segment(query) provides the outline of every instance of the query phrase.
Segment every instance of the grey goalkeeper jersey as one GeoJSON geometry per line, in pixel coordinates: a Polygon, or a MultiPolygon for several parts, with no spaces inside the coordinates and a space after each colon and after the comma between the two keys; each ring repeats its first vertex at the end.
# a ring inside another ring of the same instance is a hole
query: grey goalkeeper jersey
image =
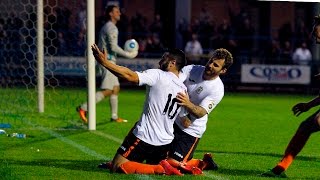
{"type": "Polygon", "coordinates": [[[122,48],[118,46],[118,36],[119,32],[118,29],[115,24],[110,21],[108,21],[101,29],[99,35],[99,41],[98,45],[100,49],[106,49],[108,52],[108,60],[110,60],[116,62],[116,59],[117,55],[120,55],[124,57],[127,57],[127,52],[125,52],[122,48]]]}

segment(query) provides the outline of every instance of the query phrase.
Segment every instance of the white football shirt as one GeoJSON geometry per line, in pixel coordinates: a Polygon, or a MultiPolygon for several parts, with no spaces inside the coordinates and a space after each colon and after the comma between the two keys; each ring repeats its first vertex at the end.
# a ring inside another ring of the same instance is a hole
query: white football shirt
{"type": "Polygon", "coordinates": [[[126,53],[122,48],[118,46],[118,33],[119,35],[118,29],[115,24],[110,21],[109,21],[101,28],[99,36],[99,42],[98,46],[102,51],[102,49],[106,49],[108,53],[107,59],[112,61],[116,62],[116,58],[118,54],[119,55],[126,57],[126,53]]]}
{"type": "Polygon", "coordinates": [[[179,118],[175,122],[183,131],[192,136],[196,137],[201,138],[206,129],[206,125],[208,120],[208,115],[217,105],[222,99],[224,95],[224,87],[223,83],[219,77],[212,80],[203,80],[202,76],[205,69],[205,66],[195,65],[190,65],[184,67],[179,75],[180,79],[185,82],[183,83],[187,86],[189,97],[191,102],[204,108],[208,113],[202,117],[197,119],[194,116],[190,115],[193,122],[187,129],[182,124],[179,118]]]}
{"type": "Polygon", "coordinates": [[[178,106],[176,98],[177,93],[182,92],[186,92],[187,88],[183,83],[176,75],[171,72],[163,71],[159,69],[150,69],[142,72],[137,72],[139,79],[139,86],[146,85],[147,89],[146,98],[143,111],[139,120],[133,132],[136,137],[149,144],[157,146],[164,145],[171,143],[174,137],[173,130],[173,124],[178,115],[183,107],[178,106]]]}

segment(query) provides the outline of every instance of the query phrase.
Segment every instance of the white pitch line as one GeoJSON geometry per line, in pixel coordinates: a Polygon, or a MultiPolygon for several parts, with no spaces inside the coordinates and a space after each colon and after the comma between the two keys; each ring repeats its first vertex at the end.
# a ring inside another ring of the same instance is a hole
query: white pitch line
{"type": "Polygon", "coordinates": [[[83,146],[61,135],[60,134],[53,131],[49,129],[36,124],[31,123],[31,121],[24,119],[26,123],[30,125],[34,128],[36,128],[44,132],[49,134],[54,137],[58,138],[59,140],[72,146],[80,150],[85,153],[102,160],[110,160],[111,158],[105,156],[100,154],[93,150],[92,150],[85,146],[83,146]]]}
{"type": "Polygon", "coordinates": [[[204,172],[204,176],[209,177],[207,178],[218,180],[229,180],[227,178],[223,178],[223,177],[212,174],[208,174],[207,172],[204,172]]]}
{"type": "Polygon", "coordinates": [[[97,131],[92,131],[92,133],[93,133],[100,136],[104,137],[120,144],[122,144],[123,140],[120,139],[111,135],[103,133],[104,132],[99,131],[95,130],[97,131]]]}
{"type": "Polygon", "coordinates": [[[45,132],[57,138],[61,141],[70,145],[76,148],[85,153],[102,160],[107,160],[105,161],[112,159],[110,158],[100,154],[93,150],[92,150],[85,146],[79,144],[67,138],[66,138],[59,134],[49,129],[42,127],[37,127],[44,132],[45,132]]]}

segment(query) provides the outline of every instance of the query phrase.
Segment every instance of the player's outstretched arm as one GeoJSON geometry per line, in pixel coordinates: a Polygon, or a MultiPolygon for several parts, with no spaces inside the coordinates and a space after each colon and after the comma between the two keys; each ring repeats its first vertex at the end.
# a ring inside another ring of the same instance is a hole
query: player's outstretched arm
{"type": "Polygon", "coordinates": [[[308,101],[308,105],[310,106],[310,108],[320,105],[320,95],[319,95],[313,99],[309,102],[308,101]]]}
{"type": "Polygon", "coordinates": [[[317,97],[306,103],[299,103],[295,105],[292,109],[292,110],[294,114],[294,115],[299,116],[301,113],[305,112],[314,107],[320,105],[320,95],[317,96],[317,97]]]}
{"type": "Polygon", "coordinates": [[[101,51],[100,50],[96,44],[93,44],[91,47],[94,56],[97,62],[103,66],[111,72],[116,76],[120,78],[122,78],[130,82],[136,83],[137,84],[139,83],[139,79],[137,73],[125,67],[114,64],[107,60],[107,53],[105,50],[101,51]]]}

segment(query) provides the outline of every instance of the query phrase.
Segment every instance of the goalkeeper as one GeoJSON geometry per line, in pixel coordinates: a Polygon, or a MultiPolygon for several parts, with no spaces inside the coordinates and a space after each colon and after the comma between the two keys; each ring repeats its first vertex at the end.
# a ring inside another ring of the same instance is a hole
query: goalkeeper
{"type": "MultiPolygon", "coordinates": [[[[125,51],[120,47],[118,45],[118,29],[115,24],[120,20],[121,13],[118,6],[111,5],[106,8],[106,16],[108,20],[106,24],[101,28],[99,36],[99,49],[107,49],[108,53],[107,59],[112,63],[116,64],[116,58],[117,54],[127,58],[132,58],[137,57],[138,51],[130,52],[125,51]]],[[[108,70],[100,66],[100,70],[102,71],[102,80],[100,88],[103,90],[97,92],[95,96],[96,102],[97,103],[103,100],[105,97],[110,96],[111,122],[127,122],[127,120],[118,117],[118,94],[120,90],[120,84],[118,78],[115,76],[108,70]]],[[[77,107],[77,110],[83,122],[86,123],[88,121],[86,116],[87,112],[87,102],[77,107]]]]}

